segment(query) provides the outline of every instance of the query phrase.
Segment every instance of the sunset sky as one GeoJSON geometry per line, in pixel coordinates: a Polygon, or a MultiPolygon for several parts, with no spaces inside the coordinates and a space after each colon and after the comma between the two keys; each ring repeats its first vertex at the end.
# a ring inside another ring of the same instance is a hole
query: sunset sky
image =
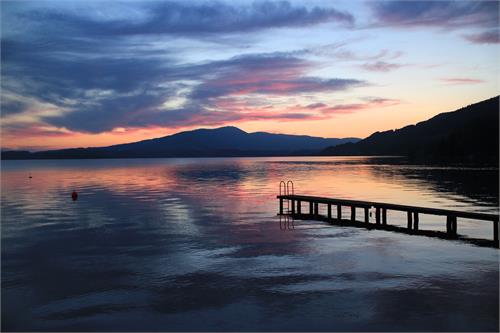
{"type": "Polygon", "coordinates": [[[461,1],[399,2],[363,1],[202,1],[136,2],[60,1],[48,2],[1,1],[1,148],[38,150],[54,148],[100,146],[141,140],[201,127],[209,128],[233,125],[249,132],[259,131],[332,137],[365,137],[376,131],[398,128],[499,94],[499,2],[461,1]]]}

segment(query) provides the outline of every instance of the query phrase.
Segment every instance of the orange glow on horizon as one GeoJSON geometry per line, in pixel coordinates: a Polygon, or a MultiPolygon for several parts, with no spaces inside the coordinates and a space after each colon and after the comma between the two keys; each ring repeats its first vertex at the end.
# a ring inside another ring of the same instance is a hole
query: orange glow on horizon
{"type": "Polygon", "coordinates": [[[345,109],[340,108],[329,111],[330,106],[326,105],[323,110],[315,107],[311,109],[298,105],[290,107],[285,106],[265,105],[259,108],[252,106],[247,106],[244,102],[236,100],[221,100],[219,107],[238,111],[241,115],[241,120],[226,122],[221,121],[213,125],[204,125],[201,119],[199,125],[192,125],[180,127],[115,128],[114,130],[97,134],[93,133],[73,132],[67,130],[40,126],[9,132],[2,130],[1,141],[1,147],[11,149],[40,150],[69,148],[106,146],[162,137],[184,131],[199,128],[215,128],[223,126],[236,126],[247,132],[265,131],[265,132],[338,138],[347,137],[355,137],[364,138],[377,131],[381,131],[395,129],[426,120],[441,112],[453,111],[467,105],[492,97],[487,92],[473,96],[463,95],[431,100],[421,97],[411,103],[403,98],[400,103],[386,102],[367,102],[365,106],[357,107],[357,103],[345,103],[345,109]],[[286,118],[287,114],[306,113],[311,114],[305,119],[286,118]],[[282,113],[284,119],[276,119],[271,116],[282,113]],[[349,110],[354,106],[355,110],[349,110]]]}

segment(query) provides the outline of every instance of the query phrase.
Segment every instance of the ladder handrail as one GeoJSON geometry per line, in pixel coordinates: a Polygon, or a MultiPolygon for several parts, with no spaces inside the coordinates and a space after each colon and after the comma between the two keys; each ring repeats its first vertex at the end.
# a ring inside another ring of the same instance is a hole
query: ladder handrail
{"type": "Polygon", "coordinates": [[[284,181],[280,181],[279,188],[279,192],[281,196],[282,194],[282,188],[281,184],[283,184],[283,195],[287,195],[286,184],[284,181]]]}
{"type": "MultiPolygon", "coordinates": [[[[279,196],[295,195],[294,194],[294,186],[293,181],[289,180],[285,183],[286,182],[282,180],[279,184],[279,196]]],[[[288,199],[286,199],[286,212],[289,213],[290,213],[290,200],[288,199]]]]}
{"type": "Polygon", "coordinates": [[[288,180],[286,184],[287,194],[288,195],[294,195],[294,186],[293,181],[289,180],[288,180]],[[290,194],[289,184],[291,184],[291,191],[292,193],[290,194]]]}

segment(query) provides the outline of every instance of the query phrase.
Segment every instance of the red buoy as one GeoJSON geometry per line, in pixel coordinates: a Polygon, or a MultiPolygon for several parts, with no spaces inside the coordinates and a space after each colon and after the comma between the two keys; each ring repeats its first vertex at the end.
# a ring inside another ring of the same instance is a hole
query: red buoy
{"type": "Polygon", "coordinates": [[[78,196],[77,192],[75,191],[73,191],[71,195],[73,201],[77,200],[78,196]]]}

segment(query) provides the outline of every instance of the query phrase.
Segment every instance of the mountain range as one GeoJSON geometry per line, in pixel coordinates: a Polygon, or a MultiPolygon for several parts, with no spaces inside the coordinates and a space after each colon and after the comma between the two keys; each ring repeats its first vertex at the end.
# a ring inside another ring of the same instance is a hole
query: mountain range
{"type": "Polygon", "coordinates": [[[236,127],[229,126],[213,129],[200,129],[182,132],[173,135],[131,143],[115,145],[106,147],[84,148],[76,148],[35,152],[23,151],[2,151],[2,159],[63,159],[86,158],[136,158],[159,157],[217,157],[240,156],[275,156],[298,155],[309,155],[316,154],[327,147],[350,142],[358,142],[360,138],[326,138],[298,135],[275,134],[263,132],[248,133],[236,127]]]}
{"type": "Polygon", "coordinates": [[[356,138],[326,138],[298,135],[275,134],[263,132],[248,133],[238,128],[230,126],[213,129],[200,129],[182,132],[164,137],[136,142],[105,147],[60,149],[36,152],[22,151],[2,151],[1,155],[2,159],[63,159],[86,158],[135,158],[158,157],[218,157],[241,156],[332,155],[398,155],[421,161],[435,160],[481,163],[492,163],[498,165],[499,153],[499,96],[473,104],[455,111],[441,113],[430,119],[398,129],[374,133],[363,140],[356,138]]]}
{"type": "Polygon", "coordinates": [[[402,155],[417,160],[436,160],[466,162],[485,162],[498,164],[499,154],[499,96],[491,98],[462,108],[452,112],[441,113],[428,120],[404,127],[400,129],[374,133],[368,137],[356,143],[347,143],[327,148],[322,151],[322,155],[402,155]]]}

